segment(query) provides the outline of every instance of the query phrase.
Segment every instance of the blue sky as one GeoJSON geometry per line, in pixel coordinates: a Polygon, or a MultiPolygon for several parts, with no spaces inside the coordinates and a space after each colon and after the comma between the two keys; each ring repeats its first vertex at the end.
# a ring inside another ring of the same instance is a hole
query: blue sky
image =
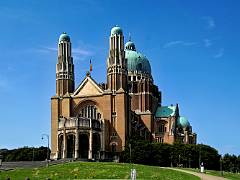
{"type": "Polygon", "coordinates": [[[186,116],[189,120],[194,130],[198,135],[198,142],[210,145],[218,149],[220,153],[228,153],[240,154],[240,146],[239,135],[240,119],[238,115],[240,108],[239,104],[240,98],[240,51],[239,46],[240,38],[239,34],[240,30],[240,2],[234,0],[188,1],[184,0],[138,1],[123,1],[71,0],[67,1],[59,0],[52,1],[10,0],[0,2],[0,64],[0,110],[1,114],[0,127],[0,148],[13,148],[25,146],[36,146],[47,145],[46,141],[41,140],[41,133],[50,133],[50,98],[55,92],[55,65],[57,61],[57,43],[59,35],[65,30],[70,36],[73,48],[76,86],[80,83],[89,67],[89,59],[92,59],[93,69],[92,77],[98,82],[106,82],[106,59],[108,51],[108,39],[111,28],[115,25],[121,26],[125,35],[125,42],[127,41],[129,32],[138,50],[147,56],[151,64],[154,80],[162,92],[164,105],[179,103],[181,115],[186,116]]]}

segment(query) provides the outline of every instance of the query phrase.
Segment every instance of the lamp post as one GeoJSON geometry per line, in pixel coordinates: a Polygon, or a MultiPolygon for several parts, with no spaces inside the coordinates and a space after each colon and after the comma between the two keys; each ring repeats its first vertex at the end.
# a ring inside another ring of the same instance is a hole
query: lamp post
{"type": "Polygon", "coordinates": [[[201,168],[201,144],[199,147],[199,172],[201,168]]]}
{"type": "Polygon", "coordinates": [[[220,157],[220,168],[221,176],[223,176],[223,166],[222,168],[223,160],[221,155],[220,157]]]}
{"type": "Polygon", "coordinates": [[[32,161],[34,161],[34,146],[33,149],[32,156],[33,154],[32,158],[32,161]]]}
{"type": "Polygon", "coordinates": [[[130,177],[131,175],[131,180],[136,180],[137,172],[136,174],[136,169],[133,169],[132,158],[132,148],[131,150],[132,147],[130,142],[129,144],[130,158],[131,172],[130,177]]]}
{"type": "Polygon", "coordinates": [[[131,163],[131,144],[129,142],[129,146],[130,156],[130,165],[131,163]]]}
{"type": "Polygon", "coordinates": [[[173,161],[172,163],[173,157],[172,152],[171,154],[171,167],[173,167],[173,161]]]}
{"type": "Polygon", "coordinates": [[[191,168],[191,154],[189,152],[188,161],[188,168],[191,168]]]}
{"type": "Polygon", "coordinates": [[[49,135],[47,134],[42,134],[42,141],[44,138],[44,136],[47,137],[48,144],[47,155],[47,165],[48,167],[49,159],[49,135]]]}
{"type": "Polygon", "coordinates": [[[181,155],[179,153],[178,159],[179,157],[178,162],[178,167],[181,167],[180,163],[181,159],[181,155]]]}
{"type": "Polygon", "coordinates": [[[0,155],[0,168],[2,165],[2,161],[3,157],[4,156],[0,155]]]}

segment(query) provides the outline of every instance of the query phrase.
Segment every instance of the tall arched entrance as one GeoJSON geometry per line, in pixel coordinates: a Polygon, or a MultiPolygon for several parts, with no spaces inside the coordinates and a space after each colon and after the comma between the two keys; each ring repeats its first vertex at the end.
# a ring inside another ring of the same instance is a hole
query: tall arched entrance
{"type": "Polygon", "coordinates": [[[58,149],[59,155],[58,153],[58,158],[62,159],[63,157],[63,134],[61,134],[60,136],[59,134],[58,141],[58,149]]]}
{"type": "Polygon", "coordinates": [[[80,134],[79,137],[79,157],[82,158],[86,159],[88,158],[89,142],[89,138],[87,134],[80,134]]]}
{"type": "Polygon", "coordinates": [[[67,158],[74,158],[75,148],[75,135],[71,134],[70,134],[68,135],[67,136],[67,158]]]}
{"type": "Polygon", "coordinates": [[[100,135],[97,133],[93,133],[93,137],[92,148],[92,154],[93,152],[92,157],[95,159],[99,159],[100,157],[100,152],[101,144],[100,135]]]}

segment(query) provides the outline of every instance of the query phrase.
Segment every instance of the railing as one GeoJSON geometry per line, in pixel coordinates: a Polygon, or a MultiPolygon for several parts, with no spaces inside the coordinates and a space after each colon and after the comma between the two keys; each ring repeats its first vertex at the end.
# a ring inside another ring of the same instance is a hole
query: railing
{"type": "Polygon", "coordinates": [[[68,118],[59,118],[58,128],[60,129],[63,128],[77,128],[77,127],[81,129],[81,128],[84,129],[91,129],[91,128],[95,130],[99,130],[100,132],[101,128],[101,125],[100,120],[93,119],[82,117],[72,117],[68,118]]]}

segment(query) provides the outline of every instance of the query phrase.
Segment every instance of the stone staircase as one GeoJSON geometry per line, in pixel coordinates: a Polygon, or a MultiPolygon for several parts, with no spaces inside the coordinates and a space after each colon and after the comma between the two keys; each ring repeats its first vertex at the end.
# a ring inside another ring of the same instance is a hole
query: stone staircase
{"type": "MultiPolygon", "coordinates": [[[[2,162],[2,166],[0,166],[0,170],[8,170],[18,168],[34,168],[47,166],[47,161],[19,161],[15,162],[2,162]]],[[[90,161],[87,159],[79,159],[67,158],[65,159],[61,159],[57,160],[49,161],[49,165],[55,165],[65,163],[77,161],[86,162],[90,161]]]]}

